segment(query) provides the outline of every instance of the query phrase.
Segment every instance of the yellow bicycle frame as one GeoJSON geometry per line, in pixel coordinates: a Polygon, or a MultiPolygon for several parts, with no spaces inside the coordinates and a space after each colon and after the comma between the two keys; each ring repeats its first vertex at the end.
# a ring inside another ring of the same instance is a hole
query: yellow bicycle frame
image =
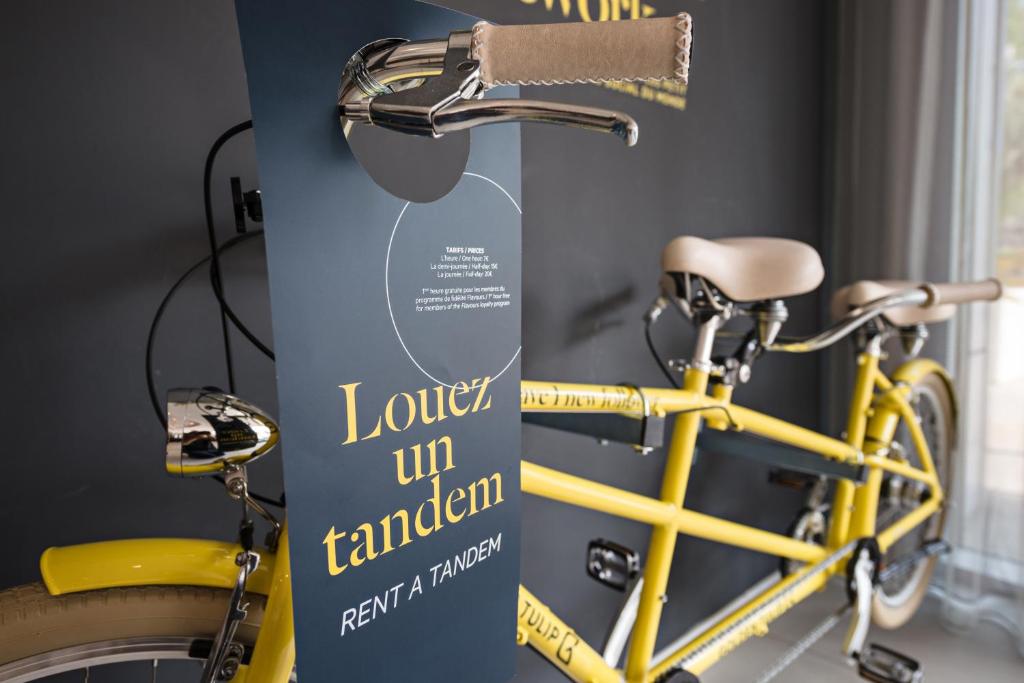
{"type": "Polygon", "coordinates": [[[522,491],[650,525],[652,529],[643,576],[644,582],[624,671],[616,670],[525,588],[520,587],[518,641],[533,647],[574,681],[602,683],[643,683],[656,680],[685,659],[687,671],[699,675],[749,637],[766,633],[770,622],[823,586],[831,575],[844,569],[844,563],[826,564],[828,558],[852,540],[874,536],[883,552],[937,511],[943,502],[943,493],[931,455],[911,404],[911,387],[927,374],[937,373],[949,382],[945,369],[930,360],[914,360],[897,369],[891,380],[879,369],[879,354],[866,351],[858,356],[858,373],[849,412],[846,440],[841,441],[731,403],[731,388],[717,384],[708,396],[708,374],[692,368],[685,373],[683,390],[637,389],[628,387],[531,382],[522,383],[521,406],[523,411],[610,413],[643,416],[645,409],[656,416],[676,415],[659,498],[647,497],[528,463],[522,462],[522,491]],[[684,503],[697,435],[703,422],[711,429],[744,431],[819,454],[824,458],[865,466],[869,474],[862,485],[841,479],[836,491],[827,543],[825,547],[687,510],[684,503]],[[675,543],[678,533],[808,563],[803,568],[742,605],[689,642],[654,661],[653,655],[675,543]],[[887,528],[876,530],[876,516],[882,480],[885,471],[927,484],[930,498],[887,528]],[[889,457],[888,448],[901,419],[907,426],[922,465],[919,469],[889,457]],[[735,628],[746,620],[748,627],[735,628]]]}
{"type": "MultiPolygon", "coordinates": [[[[940,509],[943,494],[931,455],[911,404],[911,386],[932,372],[949,379],[942,367],[929,360],[914,360],[902,366],[889,379],[878,367],[878,355],[866,351],[858,356],[858,373],[844,442],[731,403],[731,388],[716,384],[708,395],[708,373],[688,369],[682,390],[523,381],[521,389],[522,411],[576,412],[676,416],[659,498],[644,496],[523,461],[522,491],[652,526],[643,577],[644,583],[624,671],[607,664],[600,654],[522,585],[519,592],[517,643],[531,646],[574,681],[598,683],[645,683],[656,680],[684,659],[690,672],[698,675],[752,635],[764,635],[770,622],[815,591],[843,566],[827,564],[827,559],[851,540],[874,536],[883,551],[940,509]],[[866,466],[869,475],[861,485],[842,479],[837,486],[827,545],[821,546],[688,510],[684,504],[696,440],[702,424],[712,429],[744,431],[819,454],[824,458],[866,466]],[[804,568],[768,588],[674,652],[652,660],[675,545],[679,533],[807,563],[804,568]],[[875,530],[881,483],[885,471],[925,483],[931,494],[927,501],[885,529],[875,530]],[[923,467],[917,468],[889,457],[887,448],[901,419],[908,428],[923,467]],[[734,628],[746,619],[750,626],[734,628]]],[[[232,544],[190,539],[138,539],[47,549],[40,561],[45,586],[54,594],[133,585],[197,585],[232,589],[239,571],[233,559],[241,549],[232,544]]],[[[249,667],[243,667],[236,680],[248,683],[286,683],[294,663],[294,639],[287,530],[276,554],[263,552],[261,566],[250,579],[249,591],[268,596],[264,619],[249,667]]]]}

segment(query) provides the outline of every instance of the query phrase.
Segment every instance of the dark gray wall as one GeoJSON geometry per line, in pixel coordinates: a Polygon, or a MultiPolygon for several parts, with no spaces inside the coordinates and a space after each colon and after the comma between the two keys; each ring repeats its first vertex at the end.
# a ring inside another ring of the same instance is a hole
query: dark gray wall
{"type": "MultiPolygon", "coordinates": [[[[4,92],[0,120],[4,260],[0,275],[0,355],[3,365],[3,430],[7,441],[0,514],[10,532],[0,586],[36,579],[38,553],[48,545],[135,535],[228,535],[236,524],[236,508],[211,481],[174,481],[162,472],[162,430],[149,405],[143,373],[144,349],[149,321],[165,291],[186,268],[207,253],[203,223],[202,172],[207,148],[222,130],[249,117],[247,92],[232,2],[103,2],[8,3],[0,27],[0,67],[4,92]]],[[[159,387],[226,384],[218,319],[205,272],[194,278],[168,310],[156,351],[159,387]]],[[[257,239],[225,257],[229,294],[260,336],[270,339],[263,247],[257,239]]],[[[249,188],[257,182],[250,132],[227,146],[218,164],[214,200],[223,239],[232,234],[227,176],[238,173],[249,188]]],[[[237,342],[240,392],[275,409],[273,366],[237,342]]],[[[279,464],[272,462],[254,472],[275,495],[279,490],[279,464]]]]}
{"type": "MultiPolygon", "coordinates": [[[[9,483],[0,507],[15,553],[0,569],[0,586],[35,580],[37,555],[46,545],[135,535],[186,534],[221,537],[231,534],[236,511],[211,482],[173,482],[162,473],[160,428],[148,405],[142,371],[145,336],[150,316],[170,282],[203,253],[201,167],[208,144],[225,128],[248,117],[243,68],[231,2],[176,3],[24,3],[8,9],[0,34],[5,104],[0,113],[6,256],[2,277],[4,418],[9,453],[3,477],[9,483]]],[[[640,317],[655,292],[660,248],[673,236],[777,235],[819,244],[824,16],[814,0],[653,3],[665,14],[682,7],[693,13],[696,29],[692,83],[683,113],[597,88],[560,88],[523,94],[626,109],[642,123],[641,145],[630,151],[592,133],[524,127],[524,377],[660,385],[663,381],[644,348],[640,317]]],[[[529,498],[524,503],[523,581],[590,640],[600,642],[618,597],[582,576],[585,543],[599,535],[644,551],[646,528],[529,498]]],[[[663,634],[669,638],[775,567],[773,559],[685,538],[678,549],[663,634]]],[[[704,454],[696,465],[687,505],[781,532],[799,505],[799,495],[767,485],[763,467],[704,454]]],[[[201,276],[172,304],[157,351],[160,385],[225,384],[216,310],[201,276]]],[[[542,464],[656,495],[663,457],[535,429],[524,432],[526,456],[542,464]]],[[[753,384],[738,391],[739,401],[814,427],[820,419],[818,358],[769,358],[757,368],[753,384]]],[[[259,335],[270,338],[262,249],[251,242],[226,259],[229,294],[259,335]]],[[[230,236],[226,175],[241,174],[247,186],[257,183],[250,141],[244,136],[229,145],[218,166],[215,201],[222,237],[230,236]]],[[[273,368],[237,339],[240,393],[273,410],[273,368]]],[[[816,327],[825,304],[816,294],[792,302],[790,333],[816,327]]],[[[657,340],[670,355],[685,355],[692,335],[682,322],[665,319],[657,340]]],[[[500,20],[549,21],[542,8],[509,0],[492,14],[500,20]]],[[[519,667],[524,681],[563,680],[526,652],[519,667]]],[[[279,490],[279,466],[271,460],[252,472],[268,493],[279,490]]]]}

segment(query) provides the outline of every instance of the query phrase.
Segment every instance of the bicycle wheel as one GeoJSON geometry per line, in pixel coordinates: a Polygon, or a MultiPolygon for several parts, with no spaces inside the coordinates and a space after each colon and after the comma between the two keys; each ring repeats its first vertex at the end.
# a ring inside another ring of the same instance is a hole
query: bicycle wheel
{"type": "MultiPolygon", "coordinates": [[[[159,663],[168,660],[190,660],[197,675],[226,614],[230,591],[190,586],[151,586],[116,588],[57,596],[50,595],[42,584],[29,584],[0,592],[0,680],[12,683],[45,679],[72,671],[81,673],[79,680],[88,681],[90,668],[116,666],[137,671],[145,664],[151,672],[150,679],[158,682],[159,663]]],[[[265,600],[263,596],[246,596],[249,603],[248,617],[239,627],[235,638],[250,654],[262,619],[265,600]]]]}
{"type": "MultiPolygon", "coordinates": [[[[949,493],[952,470],[951,459],[955,441],[955,423],[954,400],[947,382],[938,374],[932,372],[912,387],[915,409],[944,491],[949,493]]],[[[908,570],[880,584],[873,600],[873,621],[882,628],[893,629],[900,627],[914,615],[924,598],[938,557],[930,557],[908,570]]],[[[896,476],[887,475],[883,481],[876,528],[882,530],[920,504],[920,497],[913,491],[911,482],[896,476]]],[[[943,531],[946,505],[894,544],[885,554],[883,561],[890,562],[918,550],[924,541],[941,537],[943,531]]],[[[900,423],[894,441],[903,446],[907,463],[919,467],[921,462],[905,424],[900,423]]]]}

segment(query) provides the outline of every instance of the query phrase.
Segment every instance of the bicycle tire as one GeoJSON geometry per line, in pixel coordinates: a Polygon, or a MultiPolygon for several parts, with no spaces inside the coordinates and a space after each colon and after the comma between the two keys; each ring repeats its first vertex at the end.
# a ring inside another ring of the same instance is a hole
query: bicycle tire
{"type": "MultiPolygon", "coordinates": [[[[925,376],[911,388],[921,400],[931,402],[937,435],[936,443],[929,443],[942,486],[947,496],[951,493],[952,473],[952,455],[956,439],[955,402],[951,389],[944,377],[934,372],[925,376]]],[[[932,575],[939,558],[935,555],[920,563],[911,571],[909,580],[896,591],[887,592],[887,585],[880,585],[873,600],[872,617],[875,624],[884,629],[896,629],[908,622],[918,610],[927,592],[932,575]]],[[[943,505],[939,510],[908,535],[915,538],[920,537],[929,539],[941,537],[945,523],[945,513],[947,506],[943,505]]]]}
{"type": "MultiPolygon", "coordinates": [[[[68,671],[78,671],[107,663],[169,659],[201,659],[224,620],[230,595],[228,590],[189,586],[156,586],[122,587],[56,596],[50,595],[42,584],[35,583],[0,591],[0,680],[17,682],[37,680],[68,671]]],[[[248,616],[239,627],[235,640],[251,650],[263,617],[265,597],[248,594],[248,616]]]]}

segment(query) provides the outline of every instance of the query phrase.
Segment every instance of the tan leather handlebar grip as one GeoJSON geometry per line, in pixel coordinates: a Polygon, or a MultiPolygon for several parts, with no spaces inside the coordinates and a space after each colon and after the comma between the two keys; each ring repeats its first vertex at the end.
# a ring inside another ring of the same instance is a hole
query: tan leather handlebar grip
{"type": "Polygon", "coordinates": [[[947,304],[960,304],[978,301],[990,301],[999,299],[1002,295],[1003,288],[1001,283],[996,277],[980,281],[965,283],[926,284],[922,287],[929,295],[929,300],[926,306],[931,307],[947,304]]]}
{"type": "Polygon", "coordinates": [[[599,22],[502,26],[481,22],[474,26],[470,54],[481,63],[481,79],[486,86],[505,85],[547,85],[577,83],[600,83],[612,81],[671,80],[687,83],[689,69],[692,21],[688,14],[682,13],[673,17],[599,22]]]}

